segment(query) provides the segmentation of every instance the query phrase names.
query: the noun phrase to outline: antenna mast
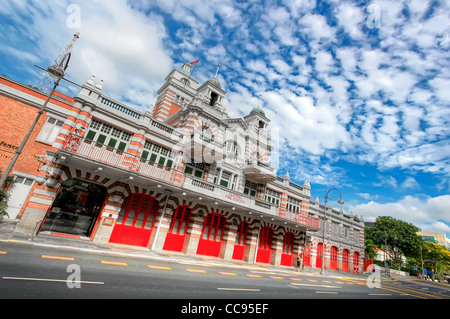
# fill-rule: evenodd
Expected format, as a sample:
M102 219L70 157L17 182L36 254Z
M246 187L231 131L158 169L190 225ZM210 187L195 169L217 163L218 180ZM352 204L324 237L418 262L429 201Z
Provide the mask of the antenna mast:
M57 65L62 65L66 59L68 55L70 55L74 47L76 42L80 37L80 33L79 32L75 34L72 40L65 48L56 59L54 64ZM48 93L52 83L53 83L54 79L49 72L45 72L45 74L36 82L35 87L39 90L45 93Z

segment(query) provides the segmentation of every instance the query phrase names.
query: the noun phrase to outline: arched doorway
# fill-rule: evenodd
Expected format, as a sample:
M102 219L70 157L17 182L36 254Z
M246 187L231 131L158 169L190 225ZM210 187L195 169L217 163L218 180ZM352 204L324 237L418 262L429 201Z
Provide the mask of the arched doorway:
M320 268L322 267L323 257L323 243L318 243L317 247L316 264L316 268Z
M107 188L101 185L78 179L69 179L63 182L49 211L48 212L40 230L41 233L60 234L78 238L85 237L91 237L107 195Z
M260 235L256 262L265 263L270 263L271 257L272 245L273 233L273 229L268 226L264 226L260 231Z
M166 237L164 247L163 245L163 250L168 250L173 251L182 252L184 245L187 233L187 229L190 221L191 214L191 210L188 206L184 205L182 206L178 206L173 215L170 227Z
M348 249L344 249L343 251L342 260L342 271L347 272L348 272L349 253Z
M293 264L293 258L294 238L295 238L293 233L289 232L288 232L284 235L283 244L283 251L281 257L281 262L280 264L284 266L292 266Z
M338 251L337 247L333 246L331 247L330 270L337 270L337 263L338 255Z
M353 272L356 273L358 272L359 262L359 254L356 250L353 255Z
M234 247L232 259L239 260L243 260L244 258L245 251L246 245L246 241L248 230L248 223L244 221L242 221L239 226L236 233L236 239Z
M159 203L157 199L151 196L143 194L132 194L125 200L120 211L110 238L109 242L143 247L147 247L149 243L150 238L154 224L155 217L159 209Z
M202 234L200 238L197 250L197 254L211 256L215 257L219 257L221 249L223 235L225 227L225 217L219 214L213 213L209 213L206 218L204 222Z
M303 261L304 266L308 267L311 266L311 242L307 242L305 245L304 252L304 257L303 255L304 260Z

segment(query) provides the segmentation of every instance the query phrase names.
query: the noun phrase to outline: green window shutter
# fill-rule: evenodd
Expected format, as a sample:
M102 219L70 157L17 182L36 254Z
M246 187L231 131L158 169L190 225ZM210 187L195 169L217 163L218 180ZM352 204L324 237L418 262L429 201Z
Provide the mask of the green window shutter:
M100 144L104 144L105 140L106 140L106 136L101 134L100 134L97 139L97 143Z
M186 166L185 171L185 173L191 175L193 171L193 168L188 166Z
M149 161L151 163L155 163L157 156L157 154L152 154Z
M88 140L93 141L95 137L96 133L95 131L89 130L85 137L87 141Z
M108 147L114 148L117 142L117 140L112 138L111 138L108 143Z
M160 157L158 164L158 165L163 166L164 166L165 160L165 158L164 157Z
M126 146L127 144L123 142L120 142L119 146L118 147L118 151L123 151L121 152L125 151Z
M168 160L166 165L168 168L172 168L173 162L172 160Z
M147 160L149 153L149 152L144 150L141 157L145 160Z

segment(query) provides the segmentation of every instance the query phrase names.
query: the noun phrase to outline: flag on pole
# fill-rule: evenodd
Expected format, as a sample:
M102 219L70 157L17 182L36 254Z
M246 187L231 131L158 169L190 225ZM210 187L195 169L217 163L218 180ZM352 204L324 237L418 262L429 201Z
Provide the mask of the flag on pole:
M199 63L200 59L199 60L192 62L191 61L191 65L197 65Z

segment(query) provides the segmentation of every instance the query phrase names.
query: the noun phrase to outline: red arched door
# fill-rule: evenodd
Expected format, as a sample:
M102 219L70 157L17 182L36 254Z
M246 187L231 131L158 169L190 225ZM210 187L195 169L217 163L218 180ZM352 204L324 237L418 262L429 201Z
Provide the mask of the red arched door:
M221 248L223 234L225 226L225 217L219 214L211 213L206 217L204 222L202 234L200 238L197 250L197 254L211 256L215 257L219 257Z
M109 242L136 246L147 247L149 243L150 238L154 223L155 217L159 209L159 202L153 197L143 194L132 194L127 198L123 204L111 235Z
M304 252L304 257L303 255L304 261L303 259L304 265L304 266L308 267L311 266L311 258L310 260L311 252L311 242L307 242L305 245Z
M233 254L232 259L239 260L243 260L244 258L245 249L246 245L246 240L248 229L248 223L244 221L242 221L237 230L236 235L236 242L235 242Z
M178 206L173 215L171 224L165 240L165 243L163 249L166 250L181 252L183 251L188 226L190 221L191 214L191 210L188 206L182 205L184 206Z
M337 270L337 262L338 252L337 247L333 246L332 245L331 250L330 269L333 270Z
M281 265L286 266L292 266L293 264L293 254L294 238L294 234L290 232L289 232L284 235L283 246L283 252L281 256Z
M323 257L323 243L318 243L317 247L316 264L316 268L320 268L322 267Z
M359 253L355 251L353 257L353 272L356 273L358 272L359 260Z
M265 226L260 230L259 247L258 245L257 257L256 262L265 263L270 263L272 246L273 230L270 226Z
M349 255L349 251L346 249L343 250L342 261L342 271L348 272L348 267Z

